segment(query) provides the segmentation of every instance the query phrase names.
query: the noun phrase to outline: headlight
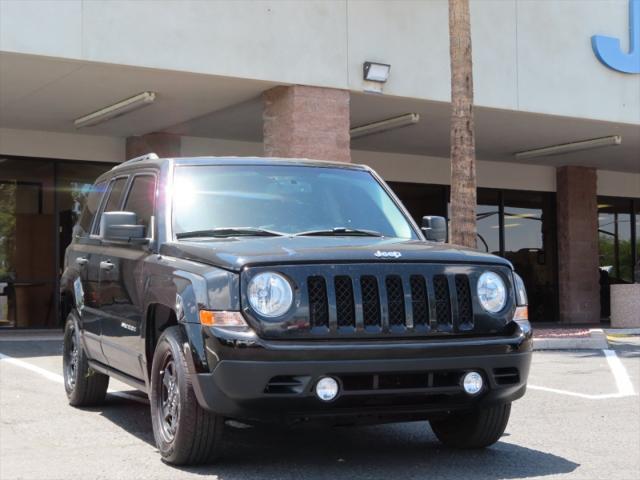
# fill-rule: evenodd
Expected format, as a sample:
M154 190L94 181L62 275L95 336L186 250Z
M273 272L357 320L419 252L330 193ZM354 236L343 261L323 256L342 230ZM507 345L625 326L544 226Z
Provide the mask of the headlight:
M291 286L287 279L283 276L274 272L264 272L253 277L248 284L248 299L251 306L256 312L265 317L277 317L282 315L288 311L292 304L293 300L293 294Z
M477 284L477 292L480 303L485 310L491 313L496 313L502 310L506 306L507 294L505 284L501 277L497 274L493 272L485 272L480 277Z
M518 306L524 306L528 305L528 299L523 279L516 273L514 271L514 279L516 298Z

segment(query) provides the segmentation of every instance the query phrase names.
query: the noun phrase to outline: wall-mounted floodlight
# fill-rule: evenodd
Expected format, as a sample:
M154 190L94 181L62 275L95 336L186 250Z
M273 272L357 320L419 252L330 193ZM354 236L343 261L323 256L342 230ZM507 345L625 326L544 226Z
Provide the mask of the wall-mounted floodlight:
M515 153L515 157L517 160L521 160L546 156L565 154L579 151L588 150L609 146L620 145L622 141L622 137L619 135L613 135L611 136L603 137L580 141L550 146Z
M155 93L146 91L91 113L75 120L74 124L76 128L86 127L95 125L120 116L148 105L154 102L156 95Z
M350 133L351 139L353 139L369 135L403 127L418 123L420 119L420 115L417 113L409 113L407 114L355 127L350 129Z
M363 65L363 76L364 80L373 82L384 83L388 80L391 66L389 64L385 64L366 61Z

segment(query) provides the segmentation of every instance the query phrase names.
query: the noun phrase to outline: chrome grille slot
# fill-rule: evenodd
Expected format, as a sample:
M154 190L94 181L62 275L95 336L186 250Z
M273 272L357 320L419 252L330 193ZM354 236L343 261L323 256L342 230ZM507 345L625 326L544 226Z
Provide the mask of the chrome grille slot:
M473 313L471 295L469 280L467 275L457 274L455 278L456 293L458 310L458 325L461 330L468 330L473 328Z
M387 300L389 320L389 326L399 326L404 325L406 320L403 289L401 276L396 275L386 276L385 283L387 294Z
M345 275L341 276L336 276L334 280L336 303L337 321L338 327L355 327L355 310L353 286L351 277Z
M365 275L360 278L360 285L362 298L362 302L364 325L366 327L381 325L381 321L380 298L378 288L378 283L376 277L371 275Z
M329 322L328 301L326 283L325 279L320 276L312 276L307 279L309 300L309 308L310 322L312 327L328 327Z
M410 281L413 316L413 321L414 325L429 325L429 307L427 289L425 279L422 275L411 275Z
M438 327L439 329L443 327L451 326L452 320L451 311L450 294L447 276L440 274L433 277L433 282L435 294L436 308L436 316Z

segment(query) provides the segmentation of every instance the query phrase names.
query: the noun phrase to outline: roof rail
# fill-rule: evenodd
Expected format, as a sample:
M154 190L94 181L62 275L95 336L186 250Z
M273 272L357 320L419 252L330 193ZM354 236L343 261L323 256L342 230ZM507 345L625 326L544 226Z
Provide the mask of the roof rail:
M119 164L113 167L112 170L113 170L122 166L127 165L145 160L157 160L160 158L159 157L156 153L152 152L147 154L130 159Z

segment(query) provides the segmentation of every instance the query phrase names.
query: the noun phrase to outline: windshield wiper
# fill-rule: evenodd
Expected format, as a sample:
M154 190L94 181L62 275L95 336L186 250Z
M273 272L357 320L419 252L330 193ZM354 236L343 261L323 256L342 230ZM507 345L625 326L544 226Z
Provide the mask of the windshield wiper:
M313 230L302 232L295 234L295 236L359 236L380 237L384 236L381 233L373 230L357 229L353 229L345 227L335 227L332 229L325 229Z
M210 229L181 232L176 234L176 238L179 239L203 237L223 237L246 236L282 236L285 234L275 231L250 227L222 227L220 228Z

